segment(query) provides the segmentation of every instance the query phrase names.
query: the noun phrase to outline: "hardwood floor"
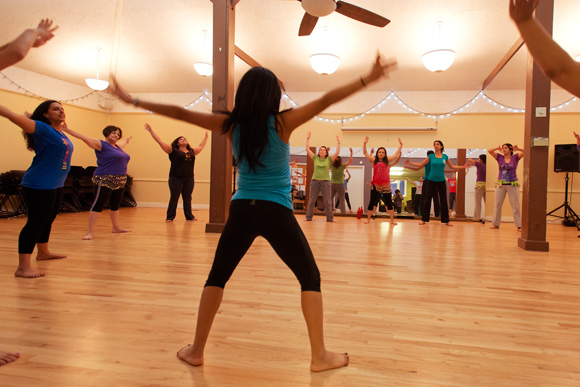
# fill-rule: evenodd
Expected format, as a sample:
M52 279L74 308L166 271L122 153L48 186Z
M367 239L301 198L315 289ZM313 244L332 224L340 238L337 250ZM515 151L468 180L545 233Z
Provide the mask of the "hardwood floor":
M194 368L179 361L174 353L193 339L199 297L220 235L204 233L208 211L197 211L198 222L185 222L181 213L173 224L164 223L164 208L123 208L121 215L122 225L134 231L128 234L111 234L107 212L99 219L94 241L81 241L87 226L87 213L59 215L53 227L51 250L68 254L68 259L33 263L47 275L40 279L13 278L17 260L17 238L26 218L0 219L0 283L2 288L0 350L22 353L20 360L0 368L0 386L414 386L551 386L580 386L580 241L576 228L548 225L549 252L528 252L517 247L518 234L513 224L503 224L499 230L489 230L490 223L454 222L451 228L434 221L421 227L416 220L400 219L394 228L379 218L368 225L354 218L339 217L333 225L318 215L312 223L299 218L322 273L327 349L350 353L351 364L346 368L319 373L309 372L309 343L301 311L298 282L263 239L257 240L229 282L207 346L204 366Z

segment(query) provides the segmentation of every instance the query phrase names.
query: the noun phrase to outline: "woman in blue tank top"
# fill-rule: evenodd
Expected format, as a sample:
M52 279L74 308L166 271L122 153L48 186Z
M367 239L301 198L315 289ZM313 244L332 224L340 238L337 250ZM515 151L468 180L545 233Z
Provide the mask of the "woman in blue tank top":
M43 273L38 272L31 267L31 255L36 245L37 249L36 260L58 259L67 257L66 255L49 252L48 245L52 224L58 214L62 197L62 188L70 169L73 146L69 139L63 132L63 128L66 117L62 105L58 102L51 99L40 104L29 118L24 115L15 113L0 105L0 115L7 118L21 128L26 139L28 149L35 152L32 163L26 172L21 182L23 195L28 211L28 219L20 234L18 244L19 264L14 276L20 277L31 278L43 277Z
M202 365L204 360L204 350L214 318L220 306L226 283L256 237L262 236L270 243L278 255L297 277L301 287L301 303L309 334L312 356L310 365L311 371L321 371L348 365L349 359L347 354L327 351L324 345L322 299L320 291L320 274L307 241L293 214L289 160L289 139L294 130L331 105L349 96L365 86L386 76L391 63L383 64L379 55L368 74L348 84L328 92L320 98L302 106L279 112L281 93L278 78L270 71L260 67L251 68L241 79L236 93L234 109L230 112L209 114L188 110L181 107L144 101L134 99L117 84L113 86L115 94L124 101L151 111L188 122L212 131L225 134L230 138L239 173L239 188L231 202L229 216L218 245L212 267L201 297L194 343L181 349L177 354L180 359L194 365Z

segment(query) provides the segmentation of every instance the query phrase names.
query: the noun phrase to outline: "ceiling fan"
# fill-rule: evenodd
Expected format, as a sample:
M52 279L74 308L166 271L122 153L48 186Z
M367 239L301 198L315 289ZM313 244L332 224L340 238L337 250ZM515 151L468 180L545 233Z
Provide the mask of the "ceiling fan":
M306 36L310 35L316 25L319 18L330 14L335 11L343 15L361 22L379 27L383 27L390 23L390 20L372 12L344 1L326 0L297 0L301 2L302 7L305 11L305 14L300 25L299 32L299 36Z

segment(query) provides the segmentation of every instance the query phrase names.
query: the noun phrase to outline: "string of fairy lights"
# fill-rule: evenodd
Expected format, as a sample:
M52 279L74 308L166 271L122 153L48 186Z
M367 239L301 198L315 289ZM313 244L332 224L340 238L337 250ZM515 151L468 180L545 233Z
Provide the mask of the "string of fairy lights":
M410 113L433 119L441 119L465 112L471 106L480 100L482 100L505 112L518 113L525 113L524 109L506 105L498 102L481 90L477 92L473 98L456 109L446 112L435 113L431 112L426 112L413 108L393 91L392 91L378 103L361 113L345 116L339 119L320 116L315 116L314 119L323 122L327 122L333 124L342 124L358 120L370 114L380 112L381 108L388 103L396 103L404 110ZM191 102L185 105L184 108L188 109L197 105L202 102L213 104L209 96L208 90L204 92ZM78 102L96 94L105 99L114 100L105 93L100 93L96 91L92 91L78 98L63 100L60 102L71 103ZM24 88L1 72L0 75L18 89L29 95L39 98L46 98ZM562 109L577 101L578 97L572 97L566 101L551 107L549 111L554 112ZM300 106L285 92L281 98L294 107Z

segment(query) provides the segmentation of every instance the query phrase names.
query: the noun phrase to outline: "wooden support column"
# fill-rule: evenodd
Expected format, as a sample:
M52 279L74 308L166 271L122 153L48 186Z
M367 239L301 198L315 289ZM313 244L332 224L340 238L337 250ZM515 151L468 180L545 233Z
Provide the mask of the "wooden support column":
M524 148L525 152L524 165L522 210L522 227L521 236L518 240L518 246L526 250L543 251L549 251L549 244L546 240L547 177L548 173L548 146L535 144L535 138L549 138L550 97L551 91L551 82L542 72L532 57L528 54L528 63L526 83L525 120L525 135ZM535 18L550 34L552 33L554 0L545 0L540 3L535 12Z
M235 15L232 0L213 0L213 53L212 108L213 112L233 109L234 97L234 60L235 46L234 42L235 26ZM232 153L230 141L227 136L212 132L211 153L210 211L209 221L206 225L206 232L212 232L221 233L226 223L233 188L232 183L233 172L232 167Z
M456 200L456 208L455 219L466 219L465 210L465 170L458 170L457 175ZM457 154L457 165L464 165L466 162L466 149L458 149Z

